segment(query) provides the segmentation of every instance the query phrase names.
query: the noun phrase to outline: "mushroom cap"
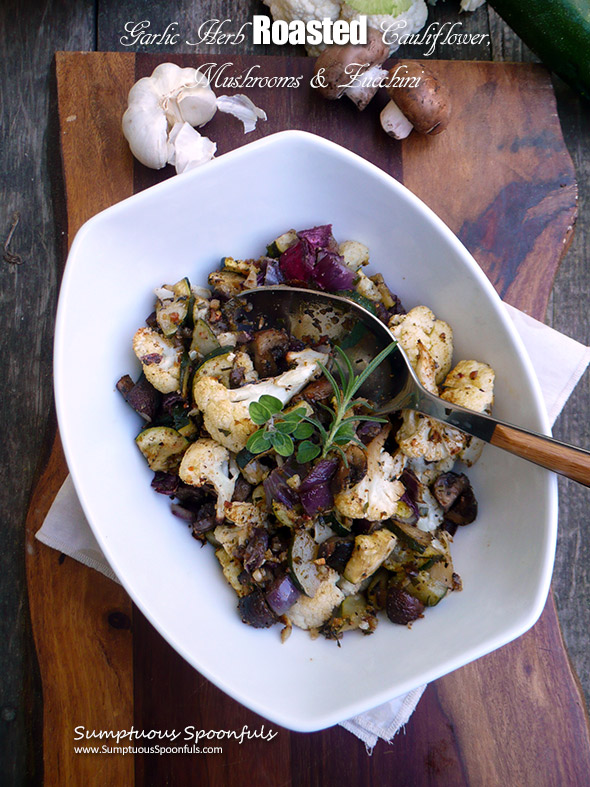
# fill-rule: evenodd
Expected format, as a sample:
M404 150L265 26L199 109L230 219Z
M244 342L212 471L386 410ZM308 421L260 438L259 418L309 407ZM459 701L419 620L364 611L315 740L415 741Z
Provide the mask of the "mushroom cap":
M402 61L389 71L388 80L392 83L386 88L389 95L418 133L435 135L444 131L449 122L451 110L451 102L448 90L424 64L416 61ZM416 87L402 86L395 86L394 77L412 77L419 78L419 83Z
M351 74L346 72L346 68L354 63L365 67L365 71L383 63L389 55L389 46L384 43L381 32L370 27L368 27L367 45L332 45L323 50L317 58L314 69L314 75L318 74L322 68L326 87L317 87L320 94L326 98L331 100L340 98L346 89L346 85L350 82Z

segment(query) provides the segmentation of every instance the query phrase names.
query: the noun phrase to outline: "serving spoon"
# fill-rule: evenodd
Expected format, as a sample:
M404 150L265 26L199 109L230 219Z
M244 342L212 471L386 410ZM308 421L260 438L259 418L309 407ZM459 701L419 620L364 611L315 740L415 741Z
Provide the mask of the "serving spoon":
M407 409L414 410L584 485L590 487L590 452L561 442L527 429L504 422L483 413L478 413L448 402L429 392L420 382L399 342L396 347L368 379L359 393L376 403L381 414ZM326 336L342 347L360 372L377 354L395 340L389 328L363 306L347 298L313 290L279 285L248 290L239 295L249 303L249 320L255 318L260 326L285 328L291 336L316 339Z

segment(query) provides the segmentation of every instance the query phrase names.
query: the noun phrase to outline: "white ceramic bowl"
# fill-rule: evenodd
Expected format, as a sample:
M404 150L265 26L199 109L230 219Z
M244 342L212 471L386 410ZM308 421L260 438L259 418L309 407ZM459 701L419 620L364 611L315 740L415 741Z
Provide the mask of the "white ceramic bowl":
M280 644L279 629L254 630L239 621L234 593L224 581L211 549L202 549L182 523L171 515L168 499L149 489L152 475L134 443L140 421L114 388L121 374L136 376L140 368L131 350L131 336L153 309L153 287L188 275L193 284L203 284L222 256L257 257L269 241L287 229L332 223L336 239L355 239L369 245L373 270L380 271L407 307L425 303L453 326L456 357L488 361L497 371L495 414L500 418L548 433L547 418L530 362L494 289L461 243L422 202L381 170L327 140L302 132L286 131L224 155L204 167L170 179L108 209L86 223L73 242L60 295L55 350L55 384L60 431L71 473L86 515L111 566L137 605L163 636L196 669L237 700L276 723L295 730L312 731L330 726L453 670L521 635L538 619L548 593L556 538L556 481L550 473L488 446L478 464L469 471L479 502L479 520L457 534L452 554L465 588L428 612L411 630L382 620L374 636L346 635L340 647L296 629L286 644Z

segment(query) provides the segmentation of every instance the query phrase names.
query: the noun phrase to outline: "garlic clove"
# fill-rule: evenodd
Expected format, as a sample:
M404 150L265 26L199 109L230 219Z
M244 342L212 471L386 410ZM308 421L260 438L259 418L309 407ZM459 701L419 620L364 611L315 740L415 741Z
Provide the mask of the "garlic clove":
M241 94L230 96L221 96L217 98L217 109L222 112L231 114L243 122L245 134L255 130L258 119L267 120L267 116L263 109L258 108L247 96Z
M380 119L381 125L388 135L399 140L406 138L414 127L402 112L394 101L389 101L380 114Z
M192 126L202 126L211 120L217 111L216 96L207 83L207 86L198 86L182 88L176 96L175 100L181 120L187 122Z
M216 150L216 144L196 131L188 122L175 124L168 137L169 149L168 162L175 165L178 174L188 171L209 161L214 157Z
M172 63L163 63L156 67L149 78L152 82L156 91L163 97L173 94L182 87L195 84L197 79L197 74L201 77L205 77L197 69L191 68L182 68Z
M123 116L122 123L123 132L135 157L146 166L156 169L160 169L166 165L168 156L167 136L168 124L159 104L158 96L148 78L144 78L136 83L132 88L129 95L129 105Z

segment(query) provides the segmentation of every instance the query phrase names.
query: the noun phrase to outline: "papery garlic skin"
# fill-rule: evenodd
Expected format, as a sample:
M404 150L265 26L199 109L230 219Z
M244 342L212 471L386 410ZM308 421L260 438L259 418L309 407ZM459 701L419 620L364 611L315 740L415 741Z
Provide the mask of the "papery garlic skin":
M168 161L174 165L178 174L191 170L209 161L214 157L217 145L208 138L203 136L187 122L176 124L170 133L169 138L170 153Z
M258 119L267 120L267 116L263 109L258 108L247 96L241 94L229 96L221 96L217 98L217 109L221 112L232 114L242 122L244 126L244 133L249 133L255 129Z

